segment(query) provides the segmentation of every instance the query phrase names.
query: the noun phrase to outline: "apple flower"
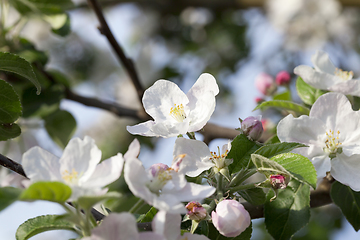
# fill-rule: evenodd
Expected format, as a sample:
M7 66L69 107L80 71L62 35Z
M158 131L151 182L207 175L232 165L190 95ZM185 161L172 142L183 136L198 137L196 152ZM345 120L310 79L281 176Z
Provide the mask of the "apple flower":
M220 234L227 237L235 237L239 235L249 227L251 220L250 216L247 210L243 206L242 204L235 200L227 200L227 199L218 203L216 207L216 213L214 210L211 215L213 224Z
M255 85L258 90L263 94L267 96L270 96L276 91L277 87L274 80L269 74L265 73L261 73L256 77L255 81Z
M95 228L90 232L92 233L90 237L81 238L84 240L142 240L167 240L159 234L151 232L143 232L139 233L136 223L136 219L132 214L125 212L122 213L110 213L103 221L100 226Z
M126 159L124 170L124 174L125 180L129 188L134 195L144 200L149 204L160 210L168 211L172 213L187 213L186 209L182 202L187 201L199 201L210 196L215 192L215 188L211 186L200 185L193 183L188 183L185 178L185 175L180 172L179 171L184 155L177 156L177 160L173 163L171 167L161 163L152 165L146 172L140 160L136 158L132 158Z
M22 163L25 172L31 183L39 181L57 181L65 183L72 188L72 194L69 201L75 201L79 196L90 195L97 195L102 194L108 190L102 188L119 178L123 167L124 158L121 153L99 163L101 159L101 152L95 144L95 140L85 135L84 141L78 138L71 139L65 148L62 156L59 158L39 147L33 147L23 154ZM136 148L137 143L133 143L133 148Z
M231 142L222 146L222 154L219 152L217 155L216 152L210 152L209 148L204 142L196 140L188 139L180 137L176 139L173 154L173 156L177 156L181 154L185 154L183 161L180 167L180 171L188 176L192 177L196 177L204 171L209 169L213 167L214 173L225 171L226 167L231 164L233 160L226 158L227 154L230 150L231 146Z
M314 165L317 172L318 178L326 177L326 173L330 171L331 175L338 181L348 186L356 191L360 191L360 164L359 160L360 148L360 127L360 117L359 112L353 111L350 103L344 95L339 93L327 93L318 98L312 107L309 116L303 115L297 118L289 115L280 121L277 128L278 136L281 142L296 142L305 144L309 146L308 148L301 148L294 150L298 153L310 159Z
M356 79L353 79L353 72L344 71L340 69L335 67L331 61L328 54L322 51L318 51L312 56L311 60L315 68L308 66L302 65L298 66L294 69L294 73L302 78L305 82L314 87L319 89L342 93L346 95L360 96L360 81Z
M163 236L166 240L208 240L210 239L203 235L193 234L186 232L182 235L181 234L181 227L180 229L181 221L181 215L179 214L173 214L163 211L159 211L155 216L152 222L152 226L153 232Z
M190 132L194 132L202 129L209 119L215 108L215 97L219 92L218 86L214 77L207 73L203 73L198 79L186 95L175 83L165 80L158 80L149 88L144 93L143 100L142 100L145 111L154 119L134 126L127 126L127 130L132 134L147 136L165 137L163 138L173 137Z

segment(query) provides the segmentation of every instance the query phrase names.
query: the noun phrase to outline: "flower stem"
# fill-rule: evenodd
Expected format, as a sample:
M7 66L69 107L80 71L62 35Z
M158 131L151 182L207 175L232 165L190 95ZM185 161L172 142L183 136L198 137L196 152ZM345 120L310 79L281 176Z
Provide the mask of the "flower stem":
M229 186L236 186L240 184L251 176L257 172L257 170L255 169L245 169L247 170L242 170L233 178L229 184Z
M250 183L248 184L241 185L231 188L229 188L230 192L231 193L236 192L240 190L244 190L248 189L255 188L255 185L258 183Z
M223 178L222 174L218 173L217 176L217 195L222 197L223 195Z
M186 133L189 138L189 139L193 139L196 140L195 135L195 133L193 132L188 132Z
M129 210L129 213L135 213L144 202L144 201L143 199L139 199L135 204L136 205L132 205L134 206Z

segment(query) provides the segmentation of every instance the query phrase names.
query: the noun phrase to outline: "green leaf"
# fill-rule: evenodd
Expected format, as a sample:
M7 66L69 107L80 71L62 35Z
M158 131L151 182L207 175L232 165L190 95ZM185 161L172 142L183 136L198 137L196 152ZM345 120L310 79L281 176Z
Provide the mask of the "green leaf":
M71 195L72 191L70 187L63 183L59 182L36 182L31 185L25 190L22 193L19 200L25 201L29 201L42 200L62 203L66 202L66 201Z
M313 165L310 160L303 156L299 154L288 153L277 155L269 159L261 155L255 154L251 155L252 160L260 173L261 171L267 177L272 174L284 174L292 177L299 181L307 184L311 186L315 189L317 180L316 175L316 171Z
M12 187L2 187L4 188L0 188L0 211L1 211L10 205L18 199L22 192L22 189L20 189Z
M9 139L11 139L17 137L21 134L21 130L19 126L18 125L14 123L9 123L11 124L0 124L0 141L5 141Z
M39 216L28 220L19 226L16 233L16 239L19 240L26 240L40 233L53 230L68 230L76 232L74 224L70 222L63 219L56 215L42 215L44 216Z
M63 14L66 16L65 21L60 27L58 27L52 26L52 32L58 35L63 37L67 36L70 32L71 31L70 18L68 14Z
M316 188L317 176L315 168L311 161L307 158L299 154L291 153L285 153L283 154L277 155L271 158L271 160L275 161L281 165L288 171L290 172L292 177L293 177L299 181L307 184L311 186L315 189Z
M152 221L154 217L158 211L156 208L152 207L151 208L146 214L142 214L137 220L137 222L142 222L140 223L148 222L152 222Z
M270 107L274 107L276 108L283 109L296 112L303 115L309 115L310 110L308 108L292 102L291 101L277 100L273 100L271 101L267 101L260 104L252 111L254 111L259 109L264 110Z
M275 95L273 98L273 100L280 100L291 101L291 93L288 91L286 91Z
M21 115L22 113L22 107L20 102L19 97L15 91L12 86L3 80L0 79L0 124L7 124L15 122Z
M333 201L341 210L344 215L348 221L353 227L357 232L360 228L360 192L356 192L354 191L349 187L342 184L338 182L333 182L335 183L332 183L330 194Z
M24 59L14 54L0 52L0 70L3 71L11 72L21 76L27 79L33 83L36 86L37 90L37 94L40 94L41 90L41 87L38 81L31 65L31 64Z
M22 95L23 116L26 118L28 117L32 117L36 116L41 117L45 117L50 114L56 111L59 107L60 101L64 96L63 90L60 86L56 85L49 88L44 89L41 95L35 95L32 88L25 89Z
M74 6L71 0L9 0L10 4L20 13L23 15L30 14L38 14L40 13L49 15L58 14L64 13L64 10L66 10Z
M286 153L291 151L296 148L303 147L307 147L306 145L298 143L293 143L284 142L280 143L277 143L265 145L261 147L256 151L254 153L265 157L270 158L274 156L282 153Z
M246 201L253 205L260 205L265 203L266 199L266 195L263 190L264 189L258 188L253 188L244 190L238 192Z
M299 96L304 103L309 105L313 105L313 104L317 99L319 97L326 92L327 91L325 91L318 89L315 88L304 82L301 77L298 77L296 83L296 88Z
M246 228L244 232L243 232L239 235L235 237L226 237L220 234L214 226L213 224L209 224L209 238L211 235L211 239L222 240L250 240L252 233L252 222L251 222L248 228Z
M60 147L65 148L65 147L75 132L76 128L76 121L74 117L68 112L63 110L59 110L44 118L45 122L45 127L47 131L50 136Z
M233 159L233 163L229 165L229 169L230 173L236 172L240 170L242 168L246 168L251 163L250 159L250 155L257 150L260 146L259 144L255 142L248 139L244 134L240 134L232 141L231 145L231 149L226 158Z
M80 206L81 208L85 210L89 210L96 204L105 200L113 199L117 199L121 197L122 195L121 193L115 192L109 192L105 194L97 196L82 196L78 198L77 202Z
M267 197L267 201L264 206L265 225L268 231L275 239L280 240L290 239L295 233L303 227L309 222L310 214L310 189L308 185L302 184L296 181L297 180L292 180L286 189L282 189L278 190L278 196L274 201L270 202L270 200L274 195L273 191L269 191Z

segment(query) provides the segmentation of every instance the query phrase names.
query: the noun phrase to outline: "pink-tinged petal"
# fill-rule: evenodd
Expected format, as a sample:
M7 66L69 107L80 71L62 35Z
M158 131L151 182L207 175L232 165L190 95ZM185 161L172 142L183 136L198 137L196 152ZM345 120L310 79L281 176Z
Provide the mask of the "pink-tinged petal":
M83 185L85 187L103 187L113 182L119 178L121 174L124 162L124 159L121 153L116 154L118 155L112 157L109 159L103 161L99 164L97 165L95 170L94 172L90 177Z
M168 240L165 237L160 235L156 233L150 232L140 232L139 235L139 240Z
M209 238L207 238L207 237L203 235L193 234L187 232L183 234L183 238L189 240L209 240Z
M149 88L144 92L143 101L143 105L146 112L156 121L154 122L159 122L167 120L173 120L170 114L170 111L174 104L178 105L182 104L185 108L189 101L185 94L175 83L165 80L158 80Z
M127 151L124 155L124 159L131 158L137 158L140 152L140 144L138 140L136 139L134 139L130 144Z
M215 109L216 103L215 94L214 96L212 91L209 91L204 93L200 96L190 98L190 102L189 105L190 109L190 113L188 118L190 119L189 126L190 124L188 131L190 132L194 132L202 129L204 126L209 120Z
M27 176L32 182L39 181L63 181L60 172L59 158L48 152L39 147L33 147L23 154L22 161L22 165L25 172Z
M334 128L338 126L341 126L347 114L353 113L353 111L350 103L346 96L340 93L326 93L318 98L312 107L309 116L311 117L320 119L321 121L325 123L326 127ZM333 131L337 131L336 129L332 129Z
M336 68L331 61L329 56L326 52L318 50L312 57L311 60L316 70L319 71L330 74L334 74L336 69Z
M139 135L153 137L153 136L157 136L156 134L152 132L152 128L155 123L154 121L150 120L133 126L127 126L126 128L129 133Z
M211 156L208 146L204 142L190 139L182 138L176 138L173 154L174 158L181 154L186 154L180 166L179 172L183 173L191 177L196 177L204 171L216 165L210 160Z
M187 120L183 121L185 122L173 122L167 121L156 123L152 128L152 132L158 136L166 138L178 136L180 134L186 134L187 131L188 133L189 124Z
M294 70L294 73L299 76L308 84L316 88L320 89L327 90L332 86L340 82L342 80L341 79L334 75L333 75L326 73L316 71L316 70L309 66L303 65L299 65L301 66L297 66Z
M358 79L353 79L351 80L343 81L338 83L334 85L329 87L328 90L335 92L339 92L345 94L345 95L360 96L360 80Z
M289 115L282 119L279 123L277 127L277 133L279 138L281 142L296 142L306 144L308 145L313 144L320 146L325 144L324 142L326 129L323 122L315 118L311 118L307 116L303 115L298 118L294 118L290 113Z
M129 213L125 212L123 213L112 213L104 219L100 226L93 229L92 232L92 236L98 237L103 240L139 240L139 233L137 228L136 221L135 217Z
M78 173L82 181L86 181L93 173L95 169L97 164L101 161L101 152L97 146L96 147L95 142L91 137L85 136L84 140L77 138L71 139L68 144L65 148L62 156L59 161L60 163L60 172L68 171L71 172L74 170Z
M180 214L172 214L165 211L159 211L155 216L152 222L152 224L153 232L157 233L161 235L165 236L166 239L171 240L175 240L179 238L181 236L180 227L181 222L181 218Z
M360 191L360 170L359 172L360 166L360 155L353 155L349 157L343 154L338 154L337 157L331 160L331 170L330 172L333 177L338 181L343 184L349 186L352 190L356 191Z

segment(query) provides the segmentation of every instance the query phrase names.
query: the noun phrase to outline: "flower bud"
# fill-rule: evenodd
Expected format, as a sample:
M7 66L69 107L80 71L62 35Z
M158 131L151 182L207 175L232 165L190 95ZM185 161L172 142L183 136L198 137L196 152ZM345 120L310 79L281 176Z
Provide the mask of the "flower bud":
M185 206L188 211L187 214L191 220L194 220L199 221L205 219L207 216L207 212L205 208L198 202L193 201L191 202L190 202Z
M211 215L213 224L220 234L227 237L235 237L239 235L250 225L251 219L249 214L243 206L242 204L235 200L222 200L216 207L216 213L214 210Z
M265 101L264 99L260 97L256 97L255 100L256 103L259 104Z
M289 183L289 178L287 178L284 176L280 174L276 174L278 175L270 175L269 179L271 184L274 189L282 189L286 188L288 183Z
M276 88L277 88L273 78L269 75L265 73L260 73L262 74L259 74L255 81L255 85L258 90L265 95L269 96L273 94L276 90Z
M241 124L241 128L244 135L245 134L249 138L254 141L258 140L261 136L263 132L263 128L262 123L260 119L260 117L256 117L250 116L243 120Z
M275 80L276 84L280 86L287 85L289 84L291 79L290 74L286 71L280 71L277 75Z

